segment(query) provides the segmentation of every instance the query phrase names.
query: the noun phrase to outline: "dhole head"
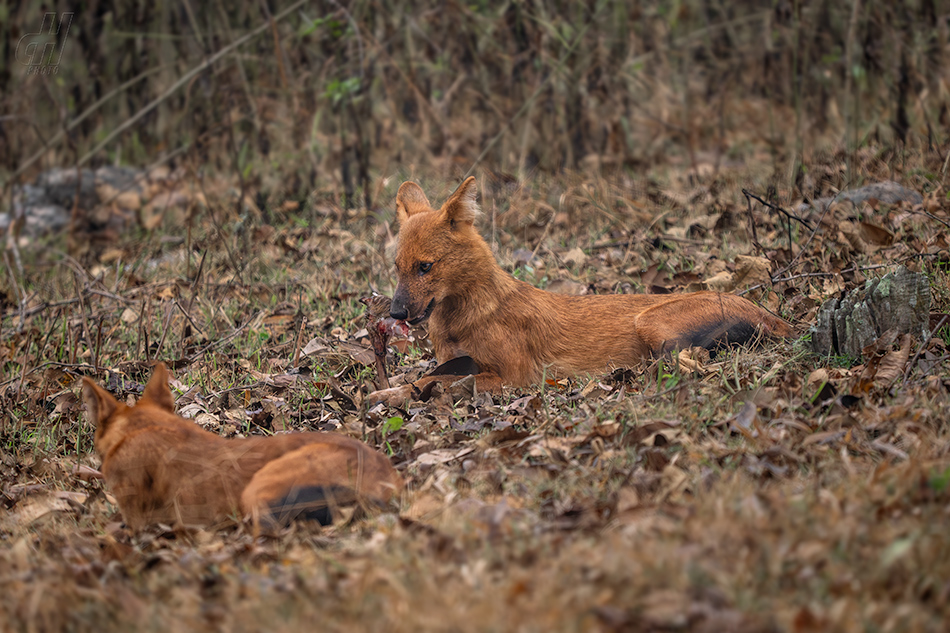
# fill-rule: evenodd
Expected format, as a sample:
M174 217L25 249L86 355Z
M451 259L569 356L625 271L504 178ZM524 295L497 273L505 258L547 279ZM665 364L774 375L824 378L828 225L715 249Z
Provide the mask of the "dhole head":
M86 411L86 420L95 427L95 442L97 450L103 455L110 441L107 437L113 429L113 422L121 417L121 411L128 408L119 402L107 391L85 376L82 381L82 393ZM174 398L168 385L168 372L164 363L157 363L139 402L141 404L150 404L170 413L174 413Z
M438 210L433 209L419 185L413 182L404 182L397 192L396 213L400 229L398 246L395 261L398 283L390 309L390 316L396 319L403 319L414 325L420 323L430 316L435 306L460 288L482 263L481 258L492 257L490 250L473 227L478 212L475 177L468 177Z

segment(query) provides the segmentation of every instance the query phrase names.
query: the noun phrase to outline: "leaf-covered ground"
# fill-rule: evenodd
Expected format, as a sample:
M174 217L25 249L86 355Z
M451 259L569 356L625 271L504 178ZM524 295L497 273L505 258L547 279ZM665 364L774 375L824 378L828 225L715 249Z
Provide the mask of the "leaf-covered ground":
M12 630L298 630L304 627L334 630L942 631L950 615L950 370L946 321L930 337L883 341L864 358L813 355L803 339L726 352L712 359L686 353L645 366L544 384L499 395L474 394L466 382L404 407L364 406L376 378L359 297L392 290L393 210L345 211L321 199L275 202L264 214L223 187L193 196L189 214L149 220L158 229L105 236L93 231L21 246L22 271L10 260L0 293L0 503L0 628ZM707 287L744 293L807 332L823 300L903 264L931 279L934 327L950 309L950 207L939 155L893 157L867 148L851 159L833 155L807 167L817 196L843 191L846 172L866 183L894 180L923 194L923 204L867 201L806 208L751 167L674 166L640 180L619 171L602 177L568 174L516 183L498 174L480 173L482 230L503 265L518 277L560 293L677 292ZM255 538L241 526L210 532L159 527L131 533L95 472L99 465L77 396L79 376L92 376L122 398L137 398L155 360L170 364L179 413L223 436L323 429L353 435L386 452L409 483L399 511L322 529L298 525L276 538ZM394 344L389 375L395 385L434 366L421 330ZM421 180L434 201L450 193L459 180L451 170ZM391 201L401 176L382 182L381 200ZM166 178L187 196L194 183Z

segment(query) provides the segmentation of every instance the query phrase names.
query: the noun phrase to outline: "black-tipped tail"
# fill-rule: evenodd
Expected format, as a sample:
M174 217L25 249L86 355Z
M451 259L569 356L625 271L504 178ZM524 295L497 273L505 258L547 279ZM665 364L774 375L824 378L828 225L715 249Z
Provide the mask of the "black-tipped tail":
M280 526L285 526L294 521L303 520L310 520L317 521L324 526L333 523L334 513L341 506L354 504L355 500L354 492L349 488L342 486L304 486L294 488L282 498L271 502L269 506L270 515L269 521Z

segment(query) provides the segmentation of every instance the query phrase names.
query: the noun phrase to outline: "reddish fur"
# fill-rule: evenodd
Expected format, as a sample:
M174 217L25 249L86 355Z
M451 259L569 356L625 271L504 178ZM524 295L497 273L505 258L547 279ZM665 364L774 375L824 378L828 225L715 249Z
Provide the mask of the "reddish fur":
M405 310L410 321L424 316L427 306L433 305L428 328L438 362L469 354L483 372L475 376L478 389L496 390L501 384L524 385L538 382L544 373L563 376L634 365L649 357L702 343L696 333L720 336L732 327L753 329L768 337L788 337L794 334L792 326L739 296L705 291L677 296L659 295L568 296L544 291L514 278L498 266L489 247L473 226L477 214L475 178L468 178L438 210L433 209L419 186L409 181L400 186L396 204L400 231L396 262L398 281L392 309L394 318ZM420 274L419 262L432 262L429 273ZM452 378L433 377L424 380L446 380Z
M96 425L95 444L102 461L102 471L107 484L116 497L126 522L135 530L156 522L189 525L213 525L233 519L252 518L256 526L268 517L270 504L281 501L294 487L319 486L350 488L355 496L376 503L388 502L401 487L402 482L387 458L355 439L332 433L298 433L225 440L174 414L174 400L169 388L167 369L158 363L140 401L131 408L85 377L82 389L88 417Z

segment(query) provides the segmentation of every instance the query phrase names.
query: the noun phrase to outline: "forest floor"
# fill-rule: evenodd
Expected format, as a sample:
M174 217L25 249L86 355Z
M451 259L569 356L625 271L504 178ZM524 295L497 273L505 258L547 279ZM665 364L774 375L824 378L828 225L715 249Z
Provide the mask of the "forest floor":
M348 211L318 200L277 202L265 210L235 203L233 190L201 191L185 178L174 184L200 203L125 232L104 235L74 227L72 234L22 245L22 270L10 264L0 298L0 631L299 630L303 625L328 630L711 631L943 631L950 616L950 329L945 322L929 337L884 341L864 359L811 353L806 336L823 301L905 264L932 281L932 325L950 310L950 203L940 156L905 156L867 149L807 166L823 196L845 186L894 180L923 194L923 204L839 203L826 208L782 207L796 219L744 196L742 189L769 200L767 180L750 168L692 165L636 179L627 174L539 176L524 183L480 173L481 230L506 270L538 286L569 293L679 292L708 287L742 293L795 324L804 338L723 352L711 359L689 356L492 395L453 390L404 408L364 405L376 377L359 297L392 291L395 175L381 184L381 211ZM223 436L326 429L358 437L387 454L408 483L397 511L323 528L295 525L276 537L255 537L241 524L207 532L158 526L134 534L124 525L110 492L97 477L92 429L82 417L78 380L90 375L120 398L138 397L156 359L170 365L179 413ZM389 371L395 381L434 365L422 331L397 344ZM431 200L442 201L460 181L454 172L421 181ZM773 200L793 200L792 192L777 190Z

